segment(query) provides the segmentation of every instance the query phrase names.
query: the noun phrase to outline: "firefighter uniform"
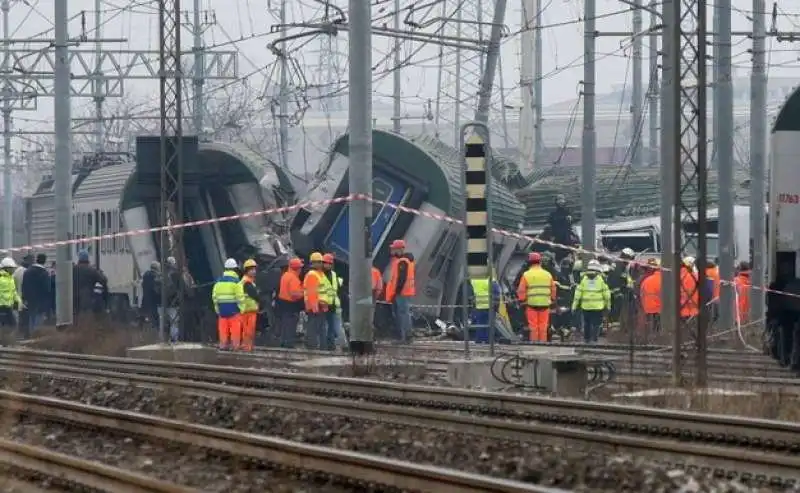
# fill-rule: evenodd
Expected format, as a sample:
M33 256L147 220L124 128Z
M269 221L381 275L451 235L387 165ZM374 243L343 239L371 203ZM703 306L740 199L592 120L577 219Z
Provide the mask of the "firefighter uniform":
M254 260L250 259L244 262L243 267L244 273L240 282L242 286L243 299L241 319L242 331L242 349L248 351L252 351L255 339L256 327L259 309L259 296L255 281L255 277L257 265Z
M600 273L600 264L592 259L587 267L586 276L582 278L576 289L572 305L573 310L580 309L583 315L584 341L588 343L597 342L604 313L610 309L611 303L611 291Z
M323 257L321 253L315 252L310 255L310 261L313 268L306 273L303 283L306 314L307 318L305 326L305 344L308 349L322 349L326 341L326 314L331 303L327 279L323 271Z
M219 348L224 349L239 349L241 342L241 315L244 303L244 293L238 275L235 271L238 263L233 259L228 258L223 265L226 269L214 285L212 292L212 300L218 319Z
M291 258L288 263L288 268L281 276L275 303L275 315L280 341L280 346L286 348L294 348L299 314L304 310L304 291L300 276L300 272L303 266L302 260L298 258Z
M526 317L531 341L546 342L548 338L548 334L550 314L550 308L556 297L556 285L552 275L541 267L541 255L537 253L530 253L529 258L530 268L522 275L517 291L518 300L525 304Z

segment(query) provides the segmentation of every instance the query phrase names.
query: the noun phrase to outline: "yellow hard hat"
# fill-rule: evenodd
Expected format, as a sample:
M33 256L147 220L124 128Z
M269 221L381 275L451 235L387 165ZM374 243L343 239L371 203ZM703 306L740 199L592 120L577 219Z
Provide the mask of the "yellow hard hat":
M252 259L249 259L245 261L243 265L243 268L246 269L257 267L257 263Z
M323 262L323 256L321 253L317 252L313 252L310 256L310 262Z

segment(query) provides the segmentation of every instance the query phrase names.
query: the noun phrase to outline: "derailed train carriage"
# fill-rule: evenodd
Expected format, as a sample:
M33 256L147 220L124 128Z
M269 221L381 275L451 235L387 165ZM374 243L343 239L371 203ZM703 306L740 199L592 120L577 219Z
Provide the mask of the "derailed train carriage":
M373 205L372 240L376 267L385 271L389 262L388 246L393 240L403 238L417 260L417 313L425 317L452 320L458 298L463 264L459 244L460 226L430 216L461 217L463 196L460 178L462 159L460 152L432 137L409 137L378 130L373 132L373 197L390 205ZM185 152L184 221L200 221L314 201L324 201L348 195L348 138L346 134L335 141L326 162L312 183L303 185L270 160L240 146L211 142L190 142ZM333 203L323 207L301 208L234 221L212 222L184 230L185 260L199 286L209 286L221 272L225 257L243 258L259 253L269 258L292 253L305 258L315 249L336 253L338 269L346 280L349 248L347 204ZM159 224L159 188L153 170L161 155L158 137L138 139L136 159L128 154L114 159L97 155L92 166L80 168L73 175L73 230L76 239L152 228ZM137 281L159 255L159 233L152 233L99 241L77 242L75 250L86 248L97 265L108 275L112 297L119 306L138 304ZM28 203L30 231L29 245L55 241L52 180L45 180ZM493 184L495 226L517 232L523 223L524 207L507 189L497 183ZM501 277L513 278L510 259L526 244L513 238L495 235L495 264ZM395 206L403 206L420 214L399 211ZM150 177L141 176L149 168Z

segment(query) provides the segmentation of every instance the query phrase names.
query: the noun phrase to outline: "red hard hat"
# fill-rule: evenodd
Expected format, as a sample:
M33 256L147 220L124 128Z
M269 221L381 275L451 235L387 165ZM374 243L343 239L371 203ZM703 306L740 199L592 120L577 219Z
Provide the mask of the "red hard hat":
M395 240L391 243L390 248L395 249L404 249L406 245L405 244L404 240L398 239L399 240Z
M329 264L333 264L334 262L334 255L330 253L327 253L323 255L323 263Z
M301 269L303 265L303 261L299 258L295 257L289 260L289 268L294 269Z
M533 252L528 255L528 261L531 263L537 263L535 264L541 263L541 256L539 253Z

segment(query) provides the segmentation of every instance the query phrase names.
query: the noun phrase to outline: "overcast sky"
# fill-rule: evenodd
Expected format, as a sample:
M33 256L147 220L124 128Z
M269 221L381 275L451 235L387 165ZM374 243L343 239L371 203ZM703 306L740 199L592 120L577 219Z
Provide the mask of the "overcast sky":
M276 22L280 0L199 0L200 8L217 22L204 32L205 44L220 50L238 50L240 56L239 73L253 89L264 90L267 81L276 79L275 57L266 46L279 37L269 31ZM581 1L543 0L544 43L543 56L545 105L574 98L583 75L583 5ZM404 57L412 54L412 66L402 69L403 111L410 114L421 112L426 99L452 98L454 69L450 49L444 56L445 71L439 88L439 47L404 41L402 48ZM154 1L104 0L101 4L103 38L125 38L125 42L105 44L105 50L158 50L158 15ZM52 38L53 0L12 0L10 22L13 38ZM618 38L602 37L598 39L598 92L604 92L624 84L630 65L631 49ZM291 51L303 72L292 74L291 81L295 86L322 81L319 52L324 41L319 36L290 43ZM376 77L373 89L376 102L390 104L392 85L390 52L393 41L376 37L373 41L373 61ZM518 104L520 36L516 34L504 39L502 55L502 77L508 104ZM597 0L598 31L621 31L631 29L631 13L628 7L616 0ZM770 41L769 72L771 76L793 77L797 75L799 45ZM94 37L95 0L70 0L69 35L76 38L83 32L82 20L89 37ZM14 112L14 127L41 130L52 128L52 101L40 97L37 111ZM320 5L312 0L290 0L287 20L297 22L319 18L322 13ZM130 81L124 85L129 97L137 101L151 100L153 109L157 108L158 81ZM446 7L436 6L430 14L423 10L414 14L414 21L421 22L446 12L450 16L457 1L464 1L463 18L475 18L476 0L448 0ZM800 31L800 4L779 0L779 29ZM740 77L749 74L751 40L738 36L734 41L735 69ZM732 14L733 30L750 30L748 15L752 2L734 0L735 10ZM373 15L379 24L392 23L393 0L373 0ZM522 19L520 0L509 0L506 24L511 33L519 33ZM342 55L335 57L340 79L347 80L347 33L341 33L336 43ZM73 116L88 116L92 103L89 98L73 100ZM183 45L189 49L193 38L187 28L183 32ZM14 44L16 50L40 48L42 44ZM467 61L461 78L469 88L471 84ZM489 19L494 1L484 0L485 18ZM401 6L427 4L431 2L401 0ZM193 3L183 0L183 9L193 11ZM93 50L92 44L80 44L78 50ZM447 34L456 35L454 26L447 28ZM473 36L469 28L465 27L462 35ZM649 14L644 14L644 24L649 25ZM424 31L431 32L440 24L435 24ZM338 5L346 6L347 1L339 0ZM294 28L290 34L302 31Z

